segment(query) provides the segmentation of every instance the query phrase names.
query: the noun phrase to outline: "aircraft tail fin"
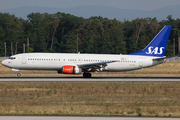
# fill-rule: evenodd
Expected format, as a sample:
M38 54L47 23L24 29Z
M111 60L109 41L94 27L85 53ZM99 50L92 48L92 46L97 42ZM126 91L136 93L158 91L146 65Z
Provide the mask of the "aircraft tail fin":
M141 51L129 54L130 55L135 55L150 56L163 57L164 55L164 54L166 47L167 43L170 33L172 26L164 26L161 31L157 34L151 42Z

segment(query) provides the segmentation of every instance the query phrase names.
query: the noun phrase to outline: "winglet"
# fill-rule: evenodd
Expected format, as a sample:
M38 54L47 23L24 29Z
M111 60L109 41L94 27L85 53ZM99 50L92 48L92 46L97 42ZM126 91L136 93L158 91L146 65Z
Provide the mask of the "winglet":
M172 26L164 26L163 28L156 36L149 44L150 45L145 46L147 47L141 51L129 54L130 55L135 55L150 56L163 57L164 55L164 54L166 47L167 43L170 33Z

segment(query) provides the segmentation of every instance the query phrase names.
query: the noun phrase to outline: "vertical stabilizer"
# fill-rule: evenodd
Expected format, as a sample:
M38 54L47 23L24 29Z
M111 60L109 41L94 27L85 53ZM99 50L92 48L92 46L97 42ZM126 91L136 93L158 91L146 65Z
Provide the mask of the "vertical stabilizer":
M166 47L167 43L170 33L172 26L164 26L163 28L156 36L149 44L150 45L145 46L147 47L141 51L129 54L130 55L135 55L150 56L163 57L164 55L164 54Z

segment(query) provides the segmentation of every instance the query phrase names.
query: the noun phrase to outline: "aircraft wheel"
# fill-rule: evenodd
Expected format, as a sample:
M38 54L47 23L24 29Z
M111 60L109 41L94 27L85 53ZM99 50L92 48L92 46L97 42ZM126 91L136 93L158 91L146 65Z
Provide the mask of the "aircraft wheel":
M90 78L91 77L91 73L83 73L83 77L86 78Z
M22 75L19 73L16 75L19 77Z
M87 76L89 78L91 78L91 73L88 73Z
M83 77L86 78L87 78L87 73L83 73Z

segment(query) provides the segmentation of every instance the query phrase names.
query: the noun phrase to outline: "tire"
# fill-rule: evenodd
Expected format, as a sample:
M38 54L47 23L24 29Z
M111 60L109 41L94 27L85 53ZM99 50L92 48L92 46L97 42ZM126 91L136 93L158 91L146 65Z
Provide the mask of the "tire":
M19 77L22 75L19 73L16 75Z
M91 73L87 73L87 77L90 78L91 78Z
M91 73L83 73L83 77L86 78L91 78Z
M86 73L83 73L83 77L86 78Z

